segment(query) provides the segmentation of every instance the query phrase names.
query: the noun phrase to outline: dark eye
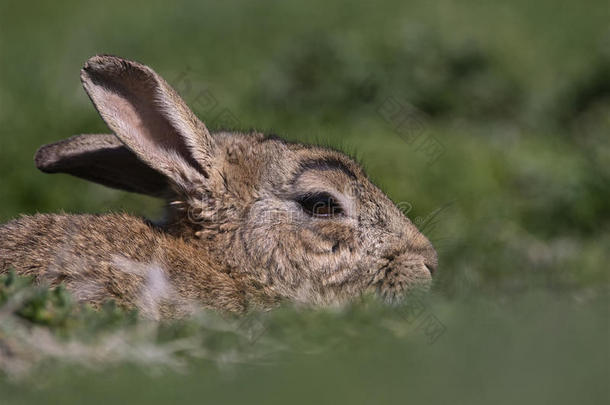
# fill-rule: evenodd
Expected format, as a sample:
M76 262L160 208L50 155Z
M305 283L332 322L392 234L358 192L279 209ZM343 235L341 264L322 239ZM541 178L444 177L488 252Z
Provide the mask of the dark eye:
M305 212L315 217L328 218L344 214L340 204L328 193L314 193L300 196L296 200L301 206Z

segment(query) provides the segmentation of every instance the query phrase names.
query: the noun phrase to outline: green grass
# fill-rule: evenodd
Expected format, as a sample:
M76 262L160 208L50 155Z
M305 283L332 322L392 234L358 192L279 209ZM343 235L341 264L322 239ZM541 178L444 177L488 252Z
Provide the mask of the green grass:
M389 308L370 298L342 310L308 310L286 307L269 314L253 314L244 318L223 318L211 313L201 313L190 319L157 324L123 315L111 306L95 312L64 299L56 302L57 290L47 293L41 289L15 311L37 338L30 343L11 339L15 334L14 324L4 315L0 329L5 345L4 357L11 351L21 355L20 360L31 360L28 354L45 352L27 373L0 382L5 403L99 403L131 401L146 403L186 402L287 403L442 403L455 402L472 404L503 403L602 403L607 394L608 361L602 354L607 344L607 295L578 302L547 292L521 294L508 301L478 297L451 301L440 296L410 297L406 304ZM23 279L4 279L5 290L0 289L0 298L29 289ZM41 325L53 325L51 336L40 332Z
M125 194L62 175L50 176L37 172L31 159L38 146L75 134L108 131L80 87L77 73L85 60L96 53L111 53L148 63L173 84L212 129L223 125L217 114L227 108L237 120L235 127L262 129L298 141L327 143L356 155L372 178L394 201L411 204L410 218L423 227L439 251L440 267L433 294L426 299L426 310L444 324L447 330L433 345L395 309L367 301L340 312L286 308L264 317L264 336L251 344L238 332L252 327L207 314L180 325L152 325L138 319L123 323L113 308L95 314L74 304L62 293L41 290L44 304L55 298L56 312L43 311L47 303L20 320L21 330L44 330L63 342L74 340L92 345L118 331L126 332L125 347L155 347L185 336L196 339L207 354L199 360L192 349L176 354L186 368L144 365L137 356L126 362L59 362L58 356L42 359L28 377L0 380L3 403L65 403L100 402L108 396L150 403L176 401L278 403L344 402L361 403L605 403L608 399L608 298L610 251L610 51L609 10L605 1L594 0L585 5L567 2L518 0L502 4L474 1L307 2L303 1L185 2L170 6L163 2L59 2L32 5L10 1L0 2L0 221L35 212L104 212L122 210L154 217L160 214L160 203L150 198ZM388 99L410 104L420 112L421 131L401 134L378 112ZM433 164L418 144L425 139L436 139L445 151ZM202 104L197 95L207 89L217 101L216 109ZM229 367L228 352L244 362ZM422 133L417 143L406 142L413 133Z

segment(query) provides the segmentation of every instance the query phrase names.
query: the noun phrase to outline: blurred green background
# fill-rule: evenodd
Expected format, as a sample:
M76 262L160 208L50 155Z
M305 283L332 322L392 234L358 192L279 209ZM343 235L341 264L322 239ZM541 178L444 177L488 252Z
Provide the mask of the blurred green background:
M146 63L172 83L210 128L254 128L295 140L333 145L359 158L372 179L395 201L413 207L407 215L424 229L439 251L440 267L427 308L446 326L446 332L432 345L415 332L404 336L384 327L384 316L374 316L364 305L324 323L327 315L293 312L275 316L274 323L312 343L333 341L330 350L287 350L267 364L245 364L227 371L207 362L194 361L186 374L150 375L139 368L115 367L110 372L66 370L46 376L42 388L0 381L6 403L100 403L108 398L145 402L354 403L607 403L609 375L610 149L610 8L605 0L590 0L583 3L550 0L498 2L466 1L285 1L96 2L68 1L28 3L0 0L0 221L35 212L103 212L121 210L156 217L162 212L159 201L108 189L63 175L48 176L36 171L31 157L39 146L79 133L108 132L79 84L79 69L87 58L98 53L110 53ZM388 115L388 105L406 108Z

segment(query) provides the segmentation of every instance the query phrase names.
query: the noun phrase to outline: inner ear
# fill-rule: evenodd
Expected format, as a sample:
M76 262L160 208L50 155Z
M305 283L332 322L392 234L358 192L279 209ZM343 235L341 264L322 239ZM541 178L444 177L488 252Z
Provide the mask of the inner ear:
M137 130L147 151L151 154L155 153L155 148L162 148L166 151L178 155L194 168L201 172L206 177L210 177L201 165L194 157L192 152L189 148L184 137L178 135L178 130L168 119L163 109L163 102L156 93L156 86L148 81L143 81L144 85L138 80L130 79L128 75L120 75L107 77L92 70L89 76L93 84L106 87L109 91L106 102L114 107L116 116L121 116L126 126ZM150 100L144 103L143 100Z

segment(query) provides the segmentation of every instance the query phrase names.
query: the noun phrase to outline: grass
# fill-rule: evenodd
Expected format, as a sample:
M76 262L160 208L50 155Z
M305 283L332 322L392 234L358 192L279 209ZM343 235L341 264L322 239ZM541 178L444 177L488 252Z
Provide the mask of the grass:
M26 314L16 308L15 313L29 321L29 329L18 342L10 340L16 329L4 314L1 335L6 348L19 355L15 367L35 366L20 377L13 369L12 379L0 383L6 403L103 403L128 400L146 403L198 402L307 403L316 402L385 403L424 402L445 403L459 398L461 403L569 403L573 402L602 403L607 390L608 363L602 354L607 341L607 331L602 328L608 318L607 297L598 297L575 301L560 295L531 291L506 301L475 296L467 300L449 300L441 296L411 297L407 304L390 308L370 299L340 310L308 310L286 307L269 314L253 314L244 318L223 318L211 313L202 313L183 321L155 323L122 315L110 306L96 313L81 307L70 307L69 323L60 322L56 328L40 330L41 325L49 325L48 317L33 316L31 302L25 302ZM48 310L58 306L47 294ZM43 289L32 300L40 303ZM34 359L36 364L23 364Z
M13 323L0 323L0 354L21 348L27 371L20 378L0 378L3 403L92 403L110 398L141 402L238 402L467 403L605 403L608 399L608 264L610 260L610 119L610 57L607 3L595 0L584 6L547 0L503 3L461 2L314 2L237 0L231 4L187 1L170 8L163 2L58 2L33 6L5 0L0 5L0 221L35 212L103 212L123 210L153 217L160 215L160 202L145 197L129 195L64 176L47 176L35 170L31 157L38 146L75 134L107 131L80 87L77 71L86 59L96 53L116 54L148 63L171 82L209 127L259 128L291 139L329 144L357 155L371 177L395 202L411 205L410 218L421 226L440 252L440 267L433 294L424 299L425 311L445 326L445 333L431 345L417 322L403 318L410 307L387 308L368 300L341 311L286 308L247 322L203 313L184 323L153 325L111 307L96 313L71 302L65 292L33 288L39 300L7 312L8 297L0 309ZM382 110L388 100L410 106L418 118L404 131ZM432 164L422 142L434 140L442 153ZM13 280L6 297L33 289L27 283ZM200 93L212 94L215 103L203 103ZM47 350L35 346L39 335ZM94 354L103 349L108 361ZM69 356L76 346L82 355ZM187 341L188 347L170 345Z

